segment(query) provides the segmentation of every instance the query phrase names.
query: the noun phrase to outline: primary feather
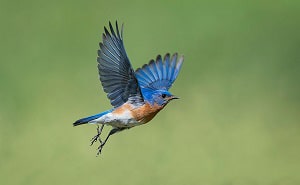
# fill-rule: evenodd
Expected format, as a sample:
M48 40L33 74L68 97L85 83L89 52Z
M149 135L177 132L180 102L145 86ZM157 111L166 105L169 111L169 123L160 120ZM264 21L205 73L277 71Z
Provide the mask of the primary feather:
M138 68L135 73L135 77L136 76L141 88L146 88L156 90L167 90L170 88L177 77L183 62L183 56L182 56L178 58L178 57L177 53L173 54L172 58L170 60L170 55L169 53L165 55L164 59L163 61L160 55L157 56L156 61L152 60L148 63L150 64L145 64L142 68Z
M112 106L118 107L128 101L133 101L136 103L142 103L143 101L140 88L136 79L134 71L127 56L124 46L122 37L123 27L120 34L117 22L116 23L116 33L109 21L109 25L110 33L106 27L104 27L105 32L103 35L103 42L99 44L100 48L98 51L98 59L97 57L98 64L98 68L101 82L104 90L107 94L107 96L110 100Z

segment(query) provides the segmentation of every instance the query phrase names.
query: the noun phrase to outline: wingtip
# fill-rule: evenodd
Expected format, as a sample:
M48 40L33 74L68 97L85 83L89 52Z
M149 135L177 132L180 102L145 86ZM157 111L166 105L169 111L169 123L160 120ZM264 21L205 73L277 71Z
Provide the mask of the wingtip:
M183 63L184 61L184 55L182 54L179 59L178 62Z
M115 24L116 28L118 36L119 36L122 41L123 39L123 33L124 23L121 24L121 29L119 32L119 25L117 20L116 19Z
M109 22L109 27L112 34L114 35L114 30L112 25L110 21Z
M161 54L157 55L156 60L156 62L160 62L162 59L161 55L159 55Z
M110 34L107 28L106 27L105 25L104 27L104 31L106 35L106 36L110 36Z
M152 59L149 61L149 65L151 65L156 62Z
M175 59L177 59L178 55L178 53L176 51L174 54L173 52L172 59L172 60Z
M123 41L123 35L124 23L122 23L121 28L121 37Z
M178 69L178 73L181 68L184 60L184 56L182 54L181 57L177 60L176 67Z
M166 61L170 59L170 53L166 53L164 57L163 61Z

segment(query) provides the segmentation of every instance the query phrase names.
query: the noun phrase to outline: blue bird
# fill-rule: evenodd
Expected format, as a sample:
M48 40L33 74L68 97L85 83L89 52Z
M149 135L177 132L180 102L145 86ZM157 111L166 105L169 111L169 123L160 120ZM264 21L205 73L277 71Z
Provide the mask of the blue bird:
M98 124L97 133L91 140L91 145L99 139L100 143L97 155L99 155L110 136L120 131L144 124L152 120L155 115L167 105L170 101L178 98L168 91L177 77L181 68L184 59L183 56L179 57L177 53L173 54L171 58L169 52L163 58L159 55L153 60L134 71L127 56L123 42L123 24L120 33L117 21L116 22L115 30L109 21L109 27L110 31L104 26L103 40L99 45L98 55L97 60L100 79L104 92L106 92L111 104L114 108L98 114L77 120L73 125L76 126L84 124ZM100 136L105 125L109 125L113 127L103 142Z

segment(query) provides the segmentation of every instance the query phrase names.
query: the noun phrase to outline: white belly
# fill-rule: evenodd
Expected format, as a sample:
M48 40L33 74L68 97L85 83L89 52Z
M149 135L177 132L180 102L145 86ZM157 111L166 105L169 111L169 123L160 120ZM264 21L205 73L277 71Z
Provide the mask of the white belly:
M142 123L140 123L133 118L131 113L128 109L128 111L124 111L122 114L118 114L110 113L106 114L101 117L91 121L90 123L95 123L106 124L110 125L114 127L128 127L128 128L140 125Z

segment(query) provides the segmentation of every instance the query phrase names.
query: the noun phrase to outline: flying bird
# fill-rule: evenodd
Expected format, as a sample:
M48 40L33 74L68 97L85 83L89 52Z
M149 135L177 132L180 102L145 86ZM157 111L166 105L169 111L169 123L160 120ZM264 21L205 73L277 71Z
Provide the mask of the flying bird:
M120 33L117 21L114 29L110 21L109 23L109 31L105 26L102 40L99 44L98 56L97 58L99 75L101 83L113 108L98 114L80 119L73 123L74 126L85 124L98 124L97 135L94 136L91 141L91 145L98 140L100 143L97 154L99 155L110 136L118 132L147 123L154 118L156 114L166 106L170 101L179 98L168 91L177 77L183 63L184 57L180 56L176 53L171 56L168 52L163 58L159 55L153 60L134 71L127 56L123 42L123 24ZM106 137L104 141L101 140L100 135L105 125L113 126L112 128Z

